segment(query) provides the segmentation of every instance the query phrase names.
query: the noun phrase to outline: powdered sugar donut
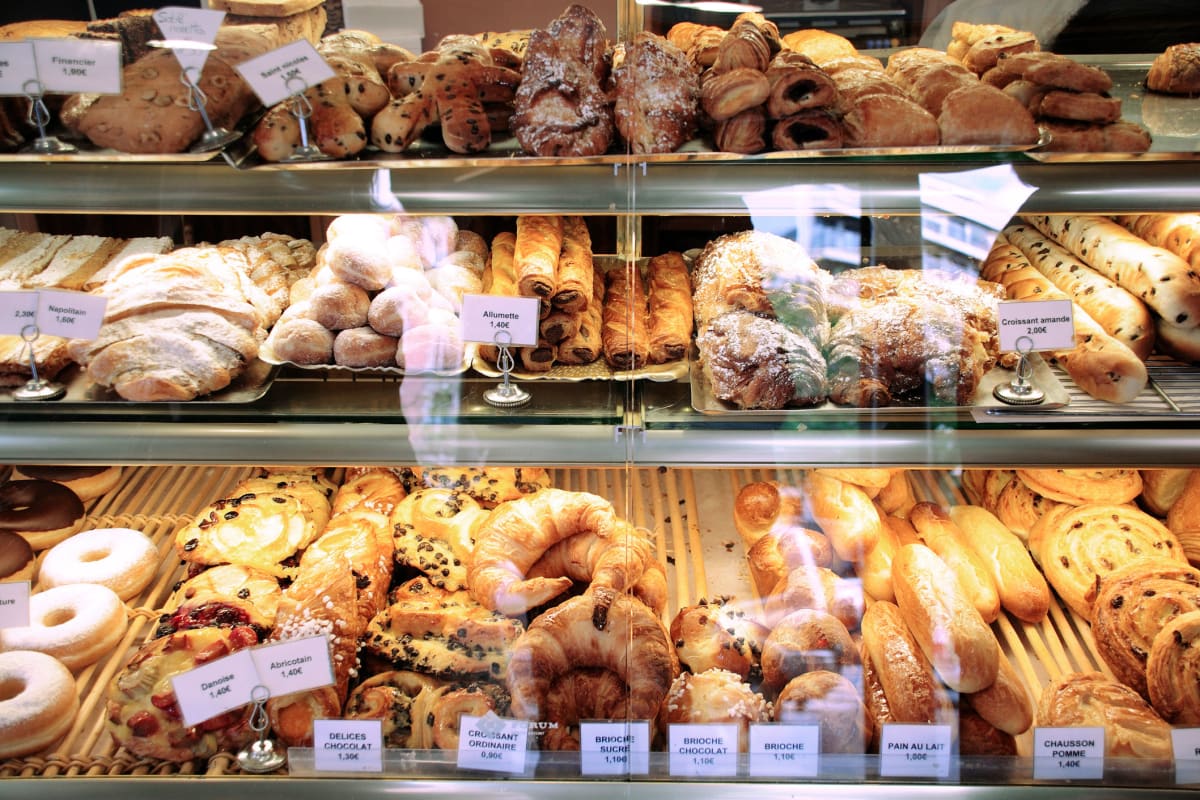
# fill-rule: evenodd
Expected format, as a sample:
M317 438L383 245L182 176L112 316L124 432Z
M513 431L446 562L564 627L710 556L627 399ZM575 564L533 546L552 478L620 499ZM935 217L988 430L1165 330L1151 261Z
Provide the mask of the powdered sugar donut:
M66 733L73 724L79 709L79 700L73 675L60 661L46 654L32 651L0 652L0 758L9 758L39 752L48 748Z
M98 583L111 589L123 600L128 600L142 591L153 579L159 563L159 555L152 541L142 532L126 528L105 528L83 531L51 548L45 555L39 573L39 582L43 589L74 583Z
M76 671L93 663L112 650L125 633L128 623L124 603L111 588L97 584L79 583L60 586L32 595L30 599L30 626L0 629L0 651L27 650L37 651L55 657L71 670Z

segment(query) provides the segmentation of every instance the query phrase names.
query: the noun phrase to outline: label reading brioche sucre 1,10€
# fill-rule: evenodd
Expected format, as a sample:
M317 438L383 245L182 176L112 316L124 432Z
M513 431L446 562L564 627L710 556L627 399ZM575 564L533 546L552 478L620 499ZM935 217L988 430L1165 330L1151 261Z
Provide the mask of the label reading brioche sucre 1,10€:
M268 689L272 698L329 685L334 682L328 635L318 635L286 640L253 648L251 652L260 677L260 683Z
M1104 773L1105 729L1098 727L1040 727L1033 730L1034 779L1102 779Z
M536 346L538 341L539 299L530 297L505 297L486 295L468 294L463 296L463 305L461 315L464 341L492 344L502 344L518 346Z
M314 766L318 771L335 772L378 773L383 772L382 720L348 720L316 719L314 723Z
M107 304L107 298L80 292L60 290L38 290L36 323L41 334L88 340L96 338L103 323Z
M1002 301L998 303L999 348L1003 352L1032 352L1074 348L1075 344L1073 317L1073 303L1069 300L1041 300L1037 301Z
M9 582L0 582L0 628L25 627L30 626L30 603L31 585L29 581L13 581Z
M942 778L949 777L952 758L951 746L952 740L951 726L947 725L925 724L884 724L880 741L880 775L887 777L923 777Z
M739 726L735 724L706 724L674 723L669 726L669 770L671 775L683 777L727 777L736 776L738 767L739 739Z
M122 91L121 44L116 41L79 39L32 39L38 78L43 94L64 94L85 93L114 95Z
M26 327L37 323L38 303L38 293L30 291L5 291L0 293L0 335L19 335Z
M1200 728L1192 727L1190 728L1173 728L1171 733L1175 766L1175 780L1177 784L1189 784L1200 783Z
M581 772L585 775L643 775L649 773L650 726L647 720L625 722L580 721Z
M749 769L751 777L815 777L819 770L819 727L815 725L759 723L750 725L749 756Z
M30 81L37 80L37 70L32 41L15 41L13 42L0 42L0 96L16 96L30 94Z
M501 718L490 712L482 717L464 715L460 717L459 742L456 765L460 768L521 775L526 769L529 724L525 721Z
M265 106L273 106L291 96L335 77L334 71L324 60L309 41L300 39L238 65L234 68L246 80Z
M243 649L174 676L170 679L185 725L191 727L252 701L254 688L260 684L257 668L249 650Z

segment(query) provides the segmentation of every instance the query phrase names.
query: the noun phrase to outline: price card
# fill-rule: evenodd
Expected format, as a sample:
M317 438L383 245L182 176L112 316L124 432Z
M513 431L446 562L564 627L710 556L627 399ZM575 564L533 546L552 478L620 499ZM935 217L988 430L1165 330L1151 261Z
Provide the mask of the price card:
M750 775L754 777L814 777L818 774L820 730L818 725L786 724L751 724L750 729L749 760Z
M1073 318L1073 303L1069 300L1043 300L1039 301L1002 301L998 303L999 348L1004 352L1027 351L1041 351L1073 348L1075 344Z
M670 724L669 729L669 773L674 776L695 777L728 777L737 775L737 758L739 750L739 726L735 724Z
M248 83L266 106L272 106L299 92L335 77L335 73L317 52L309 41L301 39L238 65L236 69Z
M1102 779L1104 772L1105 732L1103 727L1045 727L1034 729L1033 741L1034 779Z
M314 723L314 765L317 770L364 773L381 773L383 769L382 720L342 720L316 719Z
M251 654L259 675L261 684L267 687L272 698L332 684L334 680L328 637L322 634L313 636L286 640L253 648Z
M481 717L464 715L460 717L459 742L456 765L461 768L516 774L524 773L526 768L528 737L528 722L520 720L503 719L491 712Z
M42 290L37 293L38 299L36 323L41 334L89 340L96 338L103 323L107 301L105 297L79 292L60 290Z
M463 340L495 345L499 333L506 344L526 346L535 346L538 341L540 302L536 297L502 297L487 295L465 294L463 298L463 305L460 317L463 323ZM503 339L503 333L508 333L509 340Z
M225 12L214 10L170 6L159 9L153 13L153 17L164 37L163 45L172 49L183 70L197 83L205 62L214 42Z
M121 44L115 41L78 39L32 39L38 76L45 94L57 93L70 94L74 93L119 94L122 88L121 55Z
M29 604L31 589L30 581L18 581L0 582L0 628L26 627L30 626L30 611Z
M190 727L251 702L253 690L260 682L250 650L244 649L171 677L171 683L185 724Z
M0 42L0 95L9 96L30 94L30 81L36 81L38 76L33 46L31 41L15 41L11 42Z
M902 724L884 724L880 742L880 775L887 777L923 777L944 778L949 777L952 759L951 746L952 738L950 725Z
M37 323L38 301L38 293L30 291L8 291L0 293L0 334L7 335L19 335L25 327Z
M643 775L649 773L650 728L648 720L623 722L580 721L581 769L583 775L621 775L632 774Z
M1175 766L1175 779L1177 784L1187 784L1200 783L1200 728L1175 728L1171 731Z

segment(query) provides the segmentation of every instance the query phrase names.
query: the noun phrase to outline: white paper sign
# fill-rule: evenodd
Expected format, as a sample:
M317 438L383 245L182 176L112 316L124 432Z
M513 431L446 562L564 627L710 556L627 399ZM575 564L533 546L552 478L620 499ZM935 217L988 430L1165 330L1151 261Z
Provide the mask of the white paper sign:
M737 758L739 750L739 726L735 724L690 724L670 724L669 729L669 773L674 776L695 777L730 777L737 775Z
M335 76L333 69L324 61L309 41L301 39L238 65L236 69L250 85L265 106L271 106Z
M364 773L368 772L379 773L383 771L382 720L343 720L315 719L314 724L314 766L319 771L334 771Z
M34 87L29 82L38 80L37 69L32 42L26 41L14 41L12 42L0 42L0 95L10 96L31 94Z
M1030 351L1042 351L1074 348L1075 344L1073 317L1073 303L1069 300L1043 300L1039 301L1000 301L998 306L999 345L1001 352Z
M198 82L201 72L225 15L224 11L171 6L159 9L153 13L153 17L163 35L166 45L171 48L184 71L192 78L193 82Z
M520 720L503 719L490 712L482 717L460 716L459 742L456 765L460 768L517 774L525 773L528 737L528 722Z
M0 293L0 334L7 335L20 335L25 327L36 324L37 320L38 298L37 292L27 291L8 291Z
M1172 738L1175 767L1175 779L1177 784L1187 784L1200 783L1200 728L1172 728Z
M580 721L581 769L583 775L623 775L630 774L643 775L649 773L650 728L648 720L623 722Z
M784 724L751 724L750 729L749 756L750 775L754 777L815 777L819 770L820 728L816 725Z
M96 338L103 323L107 301L105 297L79 292L60 290L42 290L37 293L38 299L36 323L41 334L89 340Z
M30 601L31 585L29 580L19 581L0 582L0 628L28 627L30 623Z
M251 653L262 684L269 690L272 698L333 684L334 678L327 635L321 635L285 640L254 648Z
M903 724L885 724L881 735L880 746L880 775L887 777L925 777L942 778L949 777L952 759L951 746L952 740L951 727L947 725Z
M122 86L121 45L116 41L77 39L32 39L34 47L37 70L43 93L73 93L120 94Z
M172 677L171 682L185 725L193 726L226 712L252 702L254 689L260 682L250 650L244 649Z
M1105 732L1103 727L1049 727L1035 728L1033 737L1034 779L1102 779L1104 774Z
M535 346L538 341L538 332L540 305L538 298L528 297L504 297L488 295L466 294L463 298L463 305L461 315L464 341L525 346Z

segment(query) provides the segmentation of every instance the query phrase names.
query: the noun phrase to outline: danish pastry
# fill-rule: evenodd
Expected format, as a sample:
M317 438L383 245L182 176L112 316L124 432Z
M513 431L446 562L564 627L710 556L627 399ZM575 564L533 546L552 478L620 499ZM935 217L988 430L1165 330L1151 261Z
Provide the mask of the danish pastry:
M1192 610L1178 615L1164 626L1155 637L1146 665L1146 681L1151 705L1164 719L1173 724L1193 726L1200 722L1200 648L1196 647L1200 635L1200 610Z
M1137 757L1154 759L1166 763L1172 758L1171 727L1133 690L1097 672L1065 674L1042 689L1035 722L1039 726L1095 726L1105 728L1105 754L1109 757Z

